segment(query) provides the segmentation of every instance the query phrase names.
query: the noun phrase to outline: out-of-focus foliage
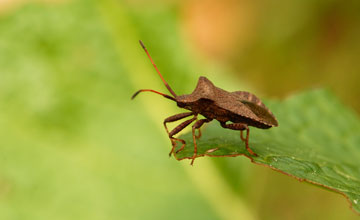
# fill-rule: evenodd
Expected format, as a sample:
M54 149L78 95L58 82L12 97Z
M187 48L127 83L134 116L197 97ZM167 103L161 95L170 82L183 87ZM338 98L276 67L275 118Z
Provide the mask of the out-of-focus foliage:
M298 0L288 1L269 0L265 1L256 1L246 0L238 1L226 0L222 1L208 0L203 0L186 4L184 11L187 16L186 26L190 30L188 34L196 43L192 44L207 55L215 60L220 60L227 66L232 68L234 73L254 85L259 91L271 96L285 97L289 92L326 85L334 90L345 101L360 112L360 103L357 99L360 95L360 65L358 61L360 52L360 1L323 0L311 1Z
M205 219L300 219L319 218L334 219L354 217L340 197L294 181L260 167L252 165L244 158L221 158L196 161L196 166L191 167L186 163L180 163L167 157L171 145L162 126L162 119L179 111L174 104L155 95L143 94L133 102L129 98L137 89L148 88L166 91L137 41L141 38L149 49L155 61L174 90L179 94L192 91L199 73L209 76L221 87L242 90L247 83L226 75L226 68L202 65L193 59L196 49L192 50L184 39L182 22L184 2L114 1L73 0L24 4L0 14L0 219Z
M130 30L135 26L120 29L125 38L115 38L111 32L112 28L118 28L107 24L106 15L102 15L102 6L86 1L75 1L70 3L55 5L32 4L23 6L13 14L1 17L0 26L0 164L0 219L182 219L190 213L195 219L219 219L218 215L195 188L181 166L167 157L167 150L164 146L166 142L148 115L143 110L143 105L139 102L130 102L131 93L136 90L130 81L130 75L146 73L152 66L134 65L134 71L130 71L129 64L145 63L147 61L137 42L140 37ZM134 52L122 51L116 47L117 43L130 46ZM123 20L120 24L131 20L127 15L118 13ZM127 56L133 61L118 58Z
M245 155L252 157L252 161L286 173L299 179L329 188L346 195L355 211L360 212L360 176L359 171L360 163L360 122L357 117L330 94L325 91L315 91L289 98L283 102L277 102L271 103L270 108L278 118L280 126L269 130L251 129L250 142L251 149L259 155L255 157L251 156L246 150L239 136L239 132L229 131L214 123L203 131L204 135L197 142L199 150L198 155L234 157L236 155ZM184 150L176 154L177 159L191 158L193 154L193 144L191 132L183 137L188 143Z

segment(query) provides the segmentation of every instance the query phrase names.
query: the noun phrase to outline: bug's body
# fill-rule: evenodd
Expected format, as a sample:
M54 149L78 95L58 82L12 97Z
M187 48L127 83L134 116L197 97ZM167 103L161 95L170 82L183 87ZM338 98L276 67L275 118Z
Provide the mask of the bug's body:
M142 42L139 42L147 54L159 75L172 96L161 93L154 90L146 89L139 90L133 95L132 100L141 92L147 91L156 93L176 102L178 107L189 110L190 112L181 113L164 119L164 126L167 132L173 146L169 156L174 152L176 145L176 141L180 141L182 144L181 148L176 151L176 153L184 149L186 142L173 136L178 133L193 122L196 121L192 126L192 131L194 146L194 153L191 164L193 163L197 155L197 148L196 139L201 137L200 127L205 123L215 120L219 121L221 126L228 129L236 130L240 130L240 137L245 143L246 149L252 156L257 156L248 146L249 136L249 126L265 129L279 125L275 117L267 107L263 104L259 98L252 94L244 91L228 92L215 86L212 82L205 77L200 77L197 85L195 89L191 94L178 96L175 93L163 78ZM183 119L190 116L194 117L185 121L169 132L166 124ZM198 114L205 116L205 119L197 119ZM247 131L246 139L242 135L243 130ZM199 131L198 135L194 134L196 129Z
M242 91L228 92L215 86L212 82L205 77L200 77L197 85L194 91L188 95L183 95L175 97L178 106L202 115L210 120L214 119L224 123L229 121L235 123L244 123L250 126L265 129L273 126L277 126L278 124L274 116L256 96L248 92Z

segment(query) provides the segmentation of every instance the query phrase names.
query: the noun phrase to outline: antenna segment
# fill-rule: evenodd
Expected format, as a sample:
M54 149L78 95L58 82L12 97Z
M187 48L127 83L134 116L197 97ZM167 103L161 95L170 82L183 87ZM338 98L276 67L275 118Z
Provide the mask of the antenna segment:
M174 101L176 101L175 98L174 98L170 96L154 90L148 89L142 89L138 91L130 98L133 99L140 93L143 92L151 92L161 95L166 98L170 99Z
M175 97L178 96L175 93L168 84L163 77L157 67L150 55L145 46L141 40L139 40L139 42L142 47L146 53L150 60L156 70L158 74L161 78L163 82L171 94Z

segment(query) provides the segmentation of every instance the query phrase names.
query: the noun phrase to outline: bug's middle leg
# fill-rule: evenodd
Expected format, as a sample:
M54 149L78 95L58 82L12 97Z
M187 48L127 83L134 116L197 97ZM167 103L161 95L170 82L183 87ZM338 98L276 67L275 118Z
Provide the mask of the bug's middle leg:
M192 159L191 164L192 166L197 155L197 148L196 139L197 139L201 136L200 129L200 128L203 124L211 121L211 119L203 119L196 121L192 127L192 131L194 146L194 153ZM195 133L196 129L198 129L199 133L198 137Z
M246 124L242 123L237 123L227 124L224 122L222 122L220 123L222 127L227 128L233 130L240 130L240 137L245 143L246 148L249 153L254 156L257 156L257 154L253 152L250 148L248 143L249 141L249 128ZM246 138L243 138L242 131L245 130L247 131Z
M245 142L246 140L247 139L243 137L243 130L240 130L240 136L241 140Z

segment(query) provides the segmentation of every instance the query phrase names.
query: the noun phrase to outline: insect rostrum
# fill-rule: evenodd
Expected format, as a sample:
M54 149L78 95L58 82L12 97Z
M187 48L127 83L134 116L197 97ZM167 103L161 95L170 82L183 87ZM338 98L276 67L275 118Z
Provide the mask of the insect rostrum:
M258 156L249 148L249 126L265 129L278 126L278 122L272 113L255 95L248 92L242 91L229 92L217 87L209 80L205 77L201 76L194 91L190 94L186 95L176 95L175 93L164 79L148 52L143 43L140 41L141 46L142 46L159 75L172 96L164 94L154 90L148 89L143 89L136 92L132 97L133 100L140 92L148 91L156 93L166 98L176 102L178 107L189 110L190 112L181 113L169 117L164 120L164 125L172 144L172 148L169 154L171 156L175 149L177 141L181 142L182 146L176 152L183 150L186 144L184 140L173 137L178 133L193 122L196 121L192 126L192 133L194 145L194 152L191 163L192 165L197 155L197 148L196 139L199 139L201 135L200 128L203 124L215 120L219 121L221 126L224 128L235 130L240 130L240 137L245 143L247 151L254 156ZM186 118L192 116L192 118L181 123L169 132L167 127L167 123L174 122ZM198 115L202 115L206 118L198 120ZM243 137L242 130L246 130L246 137ZM198 135L194 132L198 129Z

